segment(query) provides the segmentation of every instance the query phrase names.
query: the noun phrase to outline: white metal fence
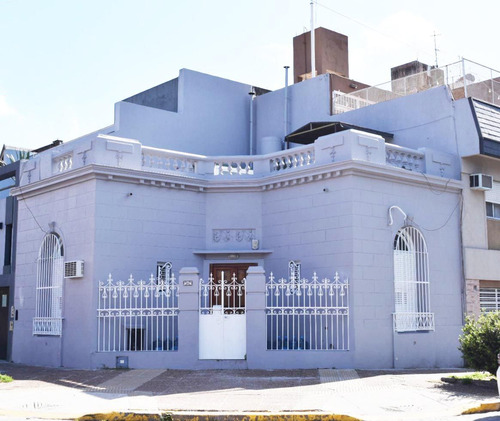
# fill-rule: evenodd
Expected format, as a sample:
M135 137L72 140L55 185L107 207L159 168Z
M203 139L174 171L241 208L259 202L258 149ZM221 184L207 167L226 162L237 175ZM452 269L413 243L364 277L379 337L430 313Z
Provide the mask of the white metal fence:
M267 350L319 350L344 351L349 350L349 290L348 279L342 279L336 271L334 279L324 278L320 280L314 272L312 279L295 279L292 272L290 279L281 278L277 280L271 273L266 284L266 290L267 346Z
M99 291L97 315L98 319L98 337L97 352L127 351L178 351L178 283L173 274L167 279L155 278L152 274L148 281L141 280L136 282L131 274L127 282L119 281L115 282L110 274L106 282L99 282Z

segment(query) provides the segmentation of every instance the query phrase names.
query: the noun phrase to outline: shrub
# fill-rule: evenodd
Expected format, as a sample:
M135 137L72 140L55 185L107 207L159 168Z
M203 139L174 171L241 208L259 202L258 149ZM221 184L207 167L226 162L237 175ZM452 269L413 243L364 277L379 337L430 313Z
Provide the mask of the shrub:
M460 344L459 349L462 353L464 359L467 366L480 371L487 371L494 375L498 367L497 354L500 353L500 312L489 312L481 315L477 320L471 317L467 316L462 335L460 335L459 340Z
M12 382L13 380L13 378L9 376L4 374L0 374L0 383L5 383Z

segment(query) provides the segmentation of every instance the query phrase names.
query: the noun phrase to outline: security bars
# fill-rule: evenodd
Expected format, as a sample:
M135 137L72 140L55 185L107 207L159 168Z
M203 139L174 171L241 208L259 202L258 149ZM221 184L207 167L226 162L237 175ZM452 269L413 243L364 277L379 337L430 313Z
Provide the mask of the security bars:
M97 315L98 319L98 335L97 352L133 351L178 351L178 283L173 273L169 279L155 278L152 274L148 281L141 280L136 282L131 274L127 282L119 281L115 282L110 274L106 282L99 282L99 291Z

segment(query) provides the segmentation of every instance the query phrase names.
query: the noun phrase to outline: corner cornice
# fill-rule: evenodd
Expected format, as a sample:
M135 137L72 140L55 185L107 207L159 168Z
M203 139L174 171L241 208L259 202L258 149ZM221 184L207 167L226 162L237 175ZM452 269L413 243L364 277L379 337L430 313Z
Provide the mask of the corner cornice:
M72 170L26 185L12 189L12 195L26 198L91 180L112 181L206 193L264 191L290 187L302 184L344 176L357 176L412 185L421 185L458 191L462 190L462 184L461 180L448 179L407 170L387 165L376 164L365 161L350 160L340 162L296 168L259 177L253 176L231 176L217 177L213 176L205 177L190 173L170 172L156 172L115 167L92 164Z

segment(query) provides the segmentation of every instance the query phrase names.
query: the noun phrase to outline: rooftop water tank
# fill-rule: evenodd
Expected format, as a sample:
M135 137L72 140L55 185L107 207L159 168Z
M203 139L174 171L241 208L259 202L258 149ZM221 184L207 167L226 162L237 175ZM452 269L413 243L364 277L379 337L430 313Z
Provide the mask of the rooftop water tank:
M280 151L282 150L282 146L281 139L276 136L266 136L259 139L257 146L257 155L263 155Z

